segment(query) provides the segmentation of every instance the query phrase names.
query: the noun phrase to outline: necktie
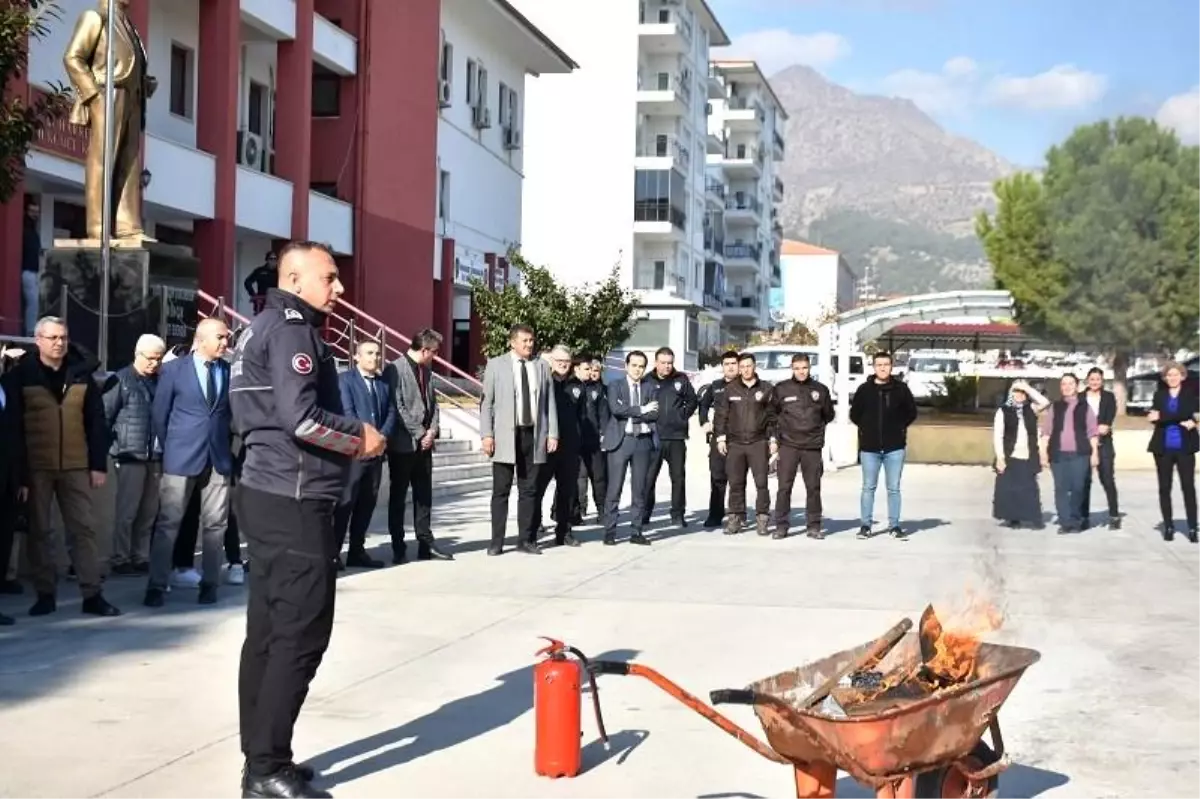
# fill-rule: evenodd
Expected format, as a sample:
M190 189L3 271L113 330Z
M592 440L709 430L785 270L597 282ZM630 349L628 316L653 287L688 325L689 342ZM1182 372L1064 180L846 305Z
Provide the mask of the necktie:
M217 399L217 388L216 379L215 362L210 361L205 364L207 372L206 389L206 398L209 410L212 410L216 403Z
M366 377L365 380L372 403L372 421L377 423L380 410L380 406L378 393L376 387L376 379L372 377Z
M528 362L524 360L520 360L521 384L521 426L531 426L533 417L531 395L528 374Z

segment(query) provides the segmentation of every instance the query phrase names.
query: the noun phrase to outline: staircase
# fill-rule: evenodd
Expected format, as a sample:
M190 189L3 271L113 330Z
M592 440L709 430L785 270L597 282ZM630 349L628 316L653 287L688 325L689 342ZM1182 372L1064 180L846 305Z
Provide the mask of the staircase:
M439 357L434 362L451 377L434 372L434 389L439 401L441 427L434 454L434 499L491 489L491 463L479 448L479 398L482 393L482 384L472 376ZM349 368L352 354L360 341L370 340L380 343L387 361L402 357L411 343L410 339L339 298L336 310L330 314L324 332L324 338L333 351L341 368ZM197 313L200 318L221 318L234 330L250 326L250 319L229 307L223 299L198 290L196 294ZM386 497L387 474L380 494Z

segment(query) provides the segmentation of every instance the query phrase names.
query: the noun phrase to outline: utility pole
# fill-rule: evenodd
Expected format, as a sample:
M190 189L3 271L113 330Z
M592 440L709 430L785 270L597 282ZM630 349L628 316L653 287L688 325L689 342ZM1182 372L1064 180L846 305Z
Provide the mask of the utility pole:
M104 95L105 122L103 134L103 181L101 249L101 281L98 328L99 332L98 353L101 370L107 371L109 351L109 325L113 198L113 156L115 89L112 79L114 71L115 48L112 43L116 41L115 22L117 11L114 0L106 6L106 37L107 43Z

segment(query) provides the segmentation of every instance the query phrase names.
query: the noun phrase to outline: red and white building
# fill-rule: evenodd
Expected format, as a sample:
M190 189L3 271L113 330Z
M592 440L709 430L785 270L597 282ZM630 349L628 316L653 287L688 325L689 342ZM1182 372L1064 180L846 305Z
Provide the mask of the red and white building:
M131 0L129 13L144 39L159 89L149 103L144 147L146 232L161 242L189 248L198 261L197 286L247 313L251 304L241 283L269 252L291 238L328 242L339 255L349 302L403 332L431 324L448 335L470 328L469 298L462 297L461 270L482 262L490 279L503 280L502 257L521 229L522 143L509 134L522 128L526 76L573 70L572 59L503 0ZM63 122L38 140L29 154L24 188L0 212L0 317L18 320L23 194L41 196L43 247L53 247L53 239L83 237L82 159L87 132ZM67 82L61 59L75 19L96 0L60 0L64 18L31 48L28 84L15 87L19 92ZM457 349L470 368L466 344Z

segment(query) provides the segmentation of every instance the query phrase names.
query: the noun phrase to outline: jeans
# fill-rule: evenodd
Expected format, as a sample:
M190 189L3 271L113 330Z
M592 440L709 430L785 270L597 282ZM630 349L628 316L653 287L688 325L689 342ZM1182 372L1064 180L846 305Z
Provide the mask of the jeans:
M860 507L860 517L862 526L872 526L875 494L881 467L885 474L889 528L898 527L900 522L901 504L900 482L906 455L905 448L885 453L871 452L861 452L860 457L863 479Z
M22 303L24 331L25 336L33 336L39 312L40 296L39 273L35 271L23 271L21 275Z
M1079 454L1071 452L1060 452L1051 463L1051 470L1053 475L1056 510L1059 526L1068 529L1079 529L1082 525L1082 498L1090 468L1090 455Z

